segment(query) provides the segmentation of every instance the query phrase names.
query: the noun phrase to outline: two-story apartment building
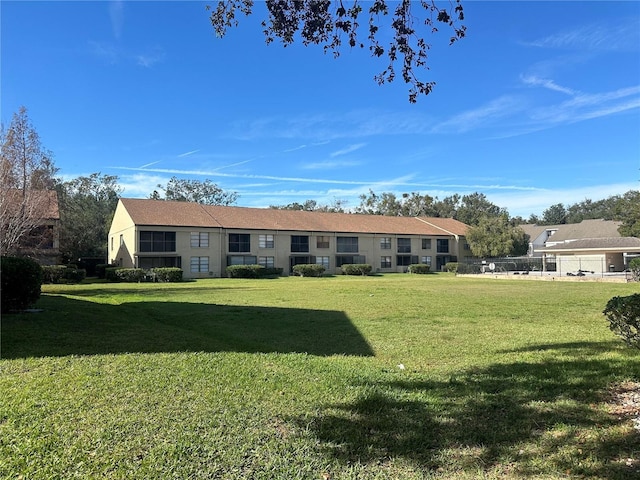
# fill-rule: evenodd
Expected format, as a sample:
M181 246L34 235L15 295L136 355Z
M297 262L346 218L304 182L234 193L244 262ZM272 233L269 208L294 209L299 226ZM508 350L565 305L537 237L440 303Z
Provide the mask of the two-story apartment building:
M370 263L376 272L404 272L410 264L421 263L429 264L435 270L439 270L447 263L470 254L464 236L468 227L459 221L445 218L397 217L202 205L195 203L122 198L118 203L109 234L109 262L125 267L151 268L168 266L183 268L185 278L217 277L224 276L227 265L258 264L268 267L282 268L286 276L296 264L314 263L323 265L328 273L339 273L342 264L359 263Z

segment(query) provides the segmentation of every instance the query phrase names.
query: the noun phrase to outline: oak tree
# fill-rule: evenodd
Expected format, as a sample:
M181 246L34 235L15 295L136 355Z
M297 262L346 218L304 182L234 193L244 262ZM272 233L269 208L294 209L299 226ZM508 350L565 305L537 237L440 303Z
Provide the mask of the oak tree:
M340 49L345 42L350 47L368 48L373 57L387 57L387 66L373 78L379 84L393 82L397 75L396 62L400 63L400 76L409 87L409 102L415 103L419 95L429 95L436 83L420 79L417 69L427 69L428 52L431 47L426 36L437 32L440 26L446 26L450 31L449 44L454 43L465 36L464 13L461 0L452 0L444 6L438 6L434 0L388 2L384 0L374 0L369 2L340 0L335 2L324 0L305 1L301 0L266 0L268 18L261 22L267 45L278 39L286 46L292 44L298 34L304 46L312 44L322 45L325 52L330 52L337 58L340 54ZM211 11L210 20L217 36L223 37L229 28L238 26L238 16L253 14L254 0L222 0L214 6L207 5L207 10ZM385 44L382 37L391 38ZM366 25L363 32L360 24Z
M151 193L150 198L158 200L179 201L194 202L209 205L217 205L228 206L232 205L237 201L238 195L236 192L229 192L224 190L207 178L205 181L196 180L180 179L174 176L168 182L165 186L158 184L158 189ZM164 196L159 192L163 190Z

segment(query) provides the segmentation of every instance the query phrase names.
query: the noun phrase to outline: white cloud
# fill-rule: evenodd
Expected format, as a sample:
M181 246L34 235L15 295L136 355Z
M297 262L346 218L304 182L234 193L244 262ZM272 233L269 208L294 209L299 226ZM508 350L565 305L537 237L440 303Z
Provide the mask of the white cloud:
M432 133L464 133L478 128L490 126L497 120L502 119L523 111L525 107L525 103L523 99L519 97L508 95L504 95L488 102L480 107L457 114L433 127Z
M636 51L640 49L640 31L637 26L637 18L633 19L625 19L623 23L616 25L592 24L557 33L525 43L527 45L542 48L565 49L590 51Z
M534 75L529 75L527 76L522 76L521 78L524 83L529 86L540 86L545 88L572 96L580 93L570 88L561 86L557 84L553 81L549 79L538 77Z
M345 155L353 152L358 150L362 148L367 145L364 143L357 143L359 144L354 144L350 145L345 148L331 153L329 157L333 157Z

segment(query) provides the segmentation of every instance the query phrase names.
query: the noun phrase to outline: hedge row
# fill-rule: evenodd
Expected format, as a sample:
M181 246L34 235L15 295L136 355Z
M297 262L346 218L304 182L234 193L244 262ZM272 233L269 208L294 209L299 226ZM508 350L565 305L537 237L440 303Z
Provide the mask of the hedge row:
M35 304L40 297L43 277L43 272L41 267L36 261L27 258L7 257L0 257L0 276L1 292L2 298L0 311L3 313L25 310Z
M81 283L86 277L86 269L79 269L74 265L52 265L50 266L42 266L43 274L43 283L51 284L72 283Z
M183 280L183 269L172 267L154 268L147 270L139 268L106 267L105 270L105 277L108 281L115 282L135 283L144 282L179 282Z
M253 264L255 265L234 265L226 267L226 273L229 278L262 278L273 277L282 275L283 269L281 268L267 268L261 265Z

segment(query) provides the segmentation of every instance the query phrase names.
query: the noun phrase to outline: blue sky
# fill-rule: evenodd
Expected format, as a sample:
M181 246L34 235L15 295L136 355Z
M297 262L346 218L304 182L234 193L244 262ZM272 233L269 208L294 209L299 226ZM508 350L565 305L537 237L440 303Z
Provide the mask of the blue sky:
M126 197L145 197L171 177L214 180L222 189L239 193L238 205L266 207L311 199L327 204L340 200L355 208L360 193L417 192L443 198L449 195L480 192L514 216L539 214L551 204L596 200L640 188L640 2L499 2L465 1L467 37L450 47L445 27L436 35L426 34L431 44L429 68L420 75L437 83L433 93L410 105L407 86L399 80L379 87L372 79L387 64L369 56L368 50L343 48L337 60L317 47L266 45L259 23L263 18L264 4L256 1L255 13L221 39L216 37L208 19L207 2L114 2L1 1L1 117L6 126L20 106L24 104L44 146L52 151L61 175L68 179L96 172L118 176Z

